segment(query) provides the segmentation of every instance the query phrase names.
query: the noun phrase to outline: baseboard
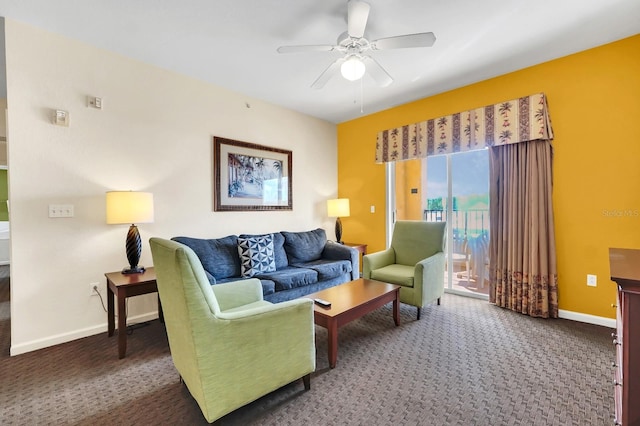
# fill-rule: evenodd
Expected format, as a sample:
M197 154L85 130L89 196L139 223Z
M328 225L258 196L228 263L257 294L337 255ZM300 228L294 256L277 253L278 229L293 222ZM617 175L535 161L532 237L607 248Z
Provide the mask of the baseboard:
M64 333L11 346L9 355L14 356L33 351L87 337L98 334L107 332L107 324L105 324L86 328L67 333ZM128 317L127 322L129 325L153 320L158 318L158 312L152 312L150 313Z
M592 324L612 328L616 328L616 320L614 319L575 312L564 310L558 310L559 318Z
M82 338L106 332L108 324L104 324L74 331L69 333L64 333L11 346L10 351L11 356L19 355L25 353L68 342ZM617 320L613 319L564 310L559 310L559 318L597 325L615 329ZM150 313L129 317L127 322L130 324L150 321L158 318L158 312L152 312Z

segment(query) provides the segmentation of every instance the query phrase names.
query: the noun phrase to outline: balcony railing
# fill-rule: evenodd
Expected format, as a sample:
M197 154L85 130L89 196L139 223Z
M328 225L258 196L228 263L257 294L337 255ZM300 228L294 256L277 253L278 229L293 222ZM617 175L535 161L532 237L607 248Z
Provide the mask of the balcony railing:
M452 217L448 219L446 210L424 210L424 217L425 221L432 222L447 221L449 226L453 228L454 240L458 239L473 238L489 234L489 209L472 209L470 210L452 210Z
M431 222L447 221L448 226L453 229L453 238L451 250L452 258L452 269L456 283L467 283L462 286L468 291L471 287L474 292L486 293L489 287L484 285L488 282L488 268L489 230L489 209L472 209L470 210L453 210L451 218L447 220L447 212L443 210L424 210L424 220Z

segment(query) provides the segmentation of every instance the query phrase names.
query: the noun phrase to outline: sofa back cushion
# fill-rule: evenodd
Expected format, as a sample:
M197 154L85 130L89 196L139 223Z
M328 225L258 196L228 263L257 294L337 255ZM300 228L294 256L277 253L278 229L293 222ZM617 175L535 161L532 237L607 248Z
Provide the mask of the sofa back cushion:
M223 238L213 239L202 239L187 237L175 237L171 239L189 247L194 251L200 260L205 270L217 280L232 277L240 277L240 262L238 252L237 239L237 235L231 235Z
M311 231L301 232L289 232L283 231L281 232L284 237L284 247L290 264L308 262L320 259L327 240L324 229L319 228Z
M280 232L276 232L272 234L241 234L238 238L264 237L268 235L273 235L273 247L275 262L275 266L277 270L283 269L288 266L288 259L284 247L285 238Z

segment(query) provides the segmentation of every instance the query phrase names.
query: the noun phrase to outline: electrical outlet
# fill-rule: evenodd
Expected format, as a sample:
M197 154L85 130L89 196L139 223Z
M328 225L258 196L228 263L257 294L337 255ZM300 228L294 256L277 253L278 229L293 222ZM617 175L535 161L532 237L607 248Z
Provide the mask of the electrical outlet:
M587 274L587 286L597 287L597 275Z
M98 296L99 294L99 287L100 283L96 282L89 284L90 290L90 296Z

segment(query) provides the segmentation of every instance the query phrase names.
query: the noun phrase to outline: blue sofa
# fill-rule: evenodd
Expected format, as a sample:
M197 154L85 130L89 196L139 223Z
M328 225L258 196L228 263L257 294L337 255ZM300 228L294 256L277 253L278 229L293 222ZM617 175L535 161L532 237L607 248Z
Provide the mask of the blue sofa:
M180 236L172 239L191 248L201 261L208 279L212 285L251 278L260 278L265 300L276 303L297 298L343 283L359 278L359 252L353 248L327 240L325 231L319 228L311 231L301 232L291 232L283 231L270 234L250 235L232 235L215 239L203 239Z

